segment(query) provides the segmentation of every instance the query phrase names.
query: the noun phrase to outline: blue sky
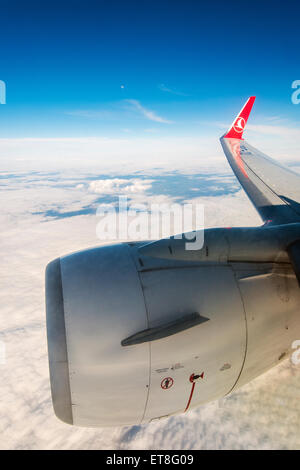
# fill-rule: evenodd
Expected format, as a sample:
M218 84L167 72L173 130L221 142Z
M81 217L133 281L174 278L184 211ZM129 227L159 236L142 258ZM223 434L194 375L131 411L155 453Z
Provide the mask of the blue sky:
M248 96L257 94L256 119L260 122L277 119L295 127L300 121L300 107L291 103L291 83L300 77L299 52L300 48L299 21L300 7L298 2L265 1L257 3L252 1L205 2L195 1L99 1L29 2L3 0L0 5L1 21L1 50L0 79L5 81L7 86L7 105L0 105L0 138L40 137L141 136L183 136L220 135L220 130L214 123L230 122Z

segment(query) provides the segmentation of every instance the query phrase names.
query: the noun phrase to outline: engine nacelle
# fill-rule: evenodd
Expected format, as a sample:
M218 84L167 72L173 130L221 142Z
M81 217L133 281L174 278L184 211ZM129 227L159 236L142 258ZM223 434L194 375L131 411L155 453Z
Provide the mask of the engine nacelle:
M299 288L291 267L287 262L274 268L274 263L234 263L226 261L197 261L162 259L144 255L139 243L126 243L90 249L59 258L48 265L46 273L46 298L48 345L52 396L55 413L62 421L79 426L116 426L142 423L188 410L203 403L222 397L276 364L290 352L292 341L300 337Z

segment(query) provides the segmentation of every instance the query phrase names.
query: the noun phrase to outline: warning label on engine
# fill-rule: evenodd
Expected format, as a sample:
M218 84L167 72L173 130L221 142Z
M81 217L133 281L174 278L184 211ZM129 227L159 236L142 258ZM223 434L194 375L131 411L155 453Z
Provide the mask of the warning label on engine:
M163 379L161 383L161 388L165 390L168 389L169 389L173 386L174 382L173 378L169 377L167 377Z

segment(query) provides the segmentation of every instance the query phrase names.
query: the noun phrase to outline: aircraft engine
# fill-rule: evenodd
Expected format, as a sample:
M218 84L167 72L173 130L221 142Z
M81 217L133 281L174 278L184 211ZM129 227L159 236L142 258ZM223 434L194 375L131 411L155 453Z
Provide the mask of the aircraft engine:
M224 257L206 260L176 259L151 256L142 250L142 243L125 243L98 247L62 257L49 263L46 272L46 302L48 346L53 407L58 418L68 423L81 426L116 426L142 423L188 410L198 405L224 396L274 365L288 354L295 334L300 331L299 304L299 288L291 266L286 260L274 269L274 262L259 263L236 260L232 262ZM214 236L211 243L218 243Z

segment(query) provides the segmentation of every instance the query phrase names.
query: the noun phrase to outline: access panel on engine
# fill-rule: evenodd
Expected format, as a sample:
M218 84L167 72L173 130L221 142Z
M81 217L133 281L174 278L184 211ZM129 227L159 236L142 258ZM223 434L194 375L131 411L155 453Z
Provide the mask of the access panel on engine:
M207 266L203 267L155 270L141 273L140 272L149 320L149 328L155 328L165 323L192 313L197 312L209 320L170 336L150 342L151 360L151 374L148 400L143 422L177 412L188 411L191 407L227 394L234 385L240 373L244 359L246 344L246 330L243 306L233 273L230 267L215 267Z

